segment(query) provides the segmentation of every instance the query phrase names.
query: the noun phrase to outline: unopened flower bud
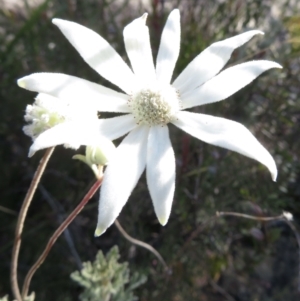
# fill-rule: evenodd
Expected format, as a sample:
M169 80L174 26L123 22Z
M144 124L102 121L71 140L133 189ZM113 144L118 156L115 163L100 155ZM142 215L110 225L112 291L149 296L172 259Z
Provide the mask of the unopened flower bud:
M110 140L103 137L102 138L98 145L86 146L86 148L85 155L76 154L78 155L73 156L73 159L77 159L87 164L93 171L95 175L98 180L102 175L102 168L107 164L114 153L116 149L114 145Z
M93 108L84 107L84 108L75 102L71 102L61 99L55 97L44 93L37 94L37 96L33 105L27 105L24 118L29 124L24 126L23 129L24 133L29 136L34 140L42 133L51 128L63 122L76 121L76 120L81 121L87 120L88 121L98 118L97 114L97 110ZM76 149L81 145L66 145L64 146Z

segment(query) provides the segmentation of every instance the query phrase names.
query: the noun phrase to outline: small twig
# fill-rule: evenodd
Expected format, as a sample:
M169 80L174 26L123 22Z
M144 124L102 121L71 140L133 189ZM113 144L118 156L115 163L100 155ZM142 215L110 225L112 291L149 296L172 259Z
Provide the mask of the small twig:
M232 212L218 212L217 210L216 215L217 217L224 216L233 216L245 218L260 221L268 221L279 220L283 220L287 221L292 220L292 216L291 214L287 212L283 212L281 215L274 217L262 217L249 215L240 213Z
M54 244L58 238L75 218L81 211L98 189L101 186L103 177L96 181L82 200L66 219L59 227L54 233L49 240L43 252L35 263L31 268L27 274L25 278L22 290L22 297L24 298L27 296L30 283L33 276L42 263L43 263L51 249Z
M132 243L146 249L155 255L161 263L164 266L165 270L169 272L170 270L165 261L157 250L150 245L144 242L134 238L129 235L124 229L121 225L118 220L114 220L116 221L114 222L119 231L124 237L126 239Z
M233 216L245 218L254 220L263 221L283 220L290 228L294 234L298 245L299 261L300 263L300 235L294 224L292 223L293 217L291 213L287 212L284 211L281 215L274 217L259 217L233 212L216 212L216 216ZM298 285L298 290L300 293L300 264L299 264Z
M22 301L22 299L18 283L17 274L18 259L21 243L21 235L23 230L24 224L28 209L30 205L38 184L44 171L47 164L53 152L54 147L47 149L44 155L40 162L38 167L35 173L31 183L24 200L19 214L16 228L14 241L12 254L11 269L11 283L13 294L17 301Z
M16 216L17 215L19 214L15 211L0 205L0 211L4 212L8 214Z

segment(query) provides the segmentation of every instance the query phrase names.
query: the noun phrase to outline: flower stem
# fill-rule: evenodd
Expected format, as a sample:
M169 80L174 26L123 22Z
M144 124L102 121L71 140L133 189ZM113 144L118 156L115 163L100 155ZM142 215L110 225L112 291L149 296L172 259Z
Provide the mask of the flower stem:
M47 164L53 152L54 148L53 146L52 148L48 148L40 162L38 167L35 173L30 186L24 200L19 214L16 228L14 241L12 254L11 267L11 283L13 294L17 301L23 301L20 292L17 276L18 259L21 243L21 236L24 226L24 222L30 205L38 184L44 171Z
M217 210L216 215L217 217L224 216L232 216L241 217L243 218L255 220L264 222L278 220L288 220L285 215L284 213L278 216L272 217L266 217L254 216L240 213L234 212L218 212Z
M87 203L95 193L101 185L102 183L103 177L102 177L96 181L82 200L66 219L58 228L51 237L48 242L44 250L38 259L28 272L25 278L22 290L22 297L23 299L27 296L30 283L33 276L42 263L43 263L51 249L54 244L58 238L69 225L81 211Z
M158 251L155 248L148 244L144 242L139 240L132 237L126 232L117 219L116 219L114 223L120 232L124 237L126 239L132 243L139 246L144 248L148 250L155 255L160 262L164 267L165 271L169 272L167 273L171 272L165 261Z

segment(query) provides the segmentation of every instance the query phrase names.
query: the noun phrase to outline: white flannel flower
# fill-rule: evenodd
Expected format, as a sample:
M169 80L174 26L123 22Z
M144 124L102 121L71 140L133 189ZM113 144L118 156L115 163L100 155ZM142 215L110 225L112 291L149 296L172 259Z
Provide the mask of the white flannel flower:
M223 100L250 83L262 73L272 68L282 68L278 63L264 60L246 62L221 71L235 49L250 40L253 36L262 32L255 29L213 44L196 57L171 84L171 78L180 50L180 17L179 10L175 9L170 14L163 30L155 68L152 56L148 28L145 24L147 13L135 20L124 28L124 40L127 53L131 63L132 71L107 41L93 31L76 23L57 19L53 21L88 64L102 76L120 88L126 93L120 93L91 82L72 76L62 74L44 73L30 75L19 80L19 85L29 90L47 93L63 99L78 100L92 104L100 111L127 113L122 116L85 123L62 124L41 134L32 145L32 151L59 144L69 143L71 136L75 134L82 144L101 135L113 140L129 133L118 147L105 172L100 198L98 223L95 235L100 235L114 222L138 181L145 168L148 186L158 220L163 226L168 222L175 189L175 159L167 124L171 123L193 136L208 143L235 151L258 161L266 166L275 181L277 173L276 165L271 155L242 124L218 117L184 111L186 109Z
M23 128L24 133L32 138L33 142L41 134L59 124L71 122L82 122L94 120L98 120L97 111L91 107L85 108L83 111L82 105L74 102L70 102L66 100L59 99L56 97L47 94L39 93L37 96L33 105L27 105L24 118L29 124L25 125ZM65 143L65 147L77 149L80 145L80 141L75 139L72 141ZM31 148L28 156L32 156L35 152L34 148Z

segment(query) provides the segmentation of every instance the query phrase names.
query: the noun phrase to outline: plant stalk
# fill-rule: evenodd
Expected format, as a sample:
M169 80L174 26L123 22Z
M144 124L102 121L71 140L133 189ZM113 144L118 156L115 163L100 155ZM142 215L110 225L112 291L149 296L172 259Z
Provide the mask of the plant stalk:
M82 200L66 219L58 228L50 238L44 250L38 259L31 268L27 274L25 278L22 290L22 297L23 299L27 296L31 280L33 276L37 270L45 260L52 247L58 238L69 225L82 210L87 203L95 193L102 184L103 176L96 181L90 189Z
M17 301L22 301L22 299L19 288L17 276L18 260L21 243L21 235L23 231L24 226L24 222L26 218L28 210L37 187L42 175L49 160L53 152L54 147L52 147L47 149L43 157L40 162L38 167L35 173L31 183L24 200L19 214L16 228L14 241L12 253L11 268L11 276L10 278L11 282L12 290L14 297Z

